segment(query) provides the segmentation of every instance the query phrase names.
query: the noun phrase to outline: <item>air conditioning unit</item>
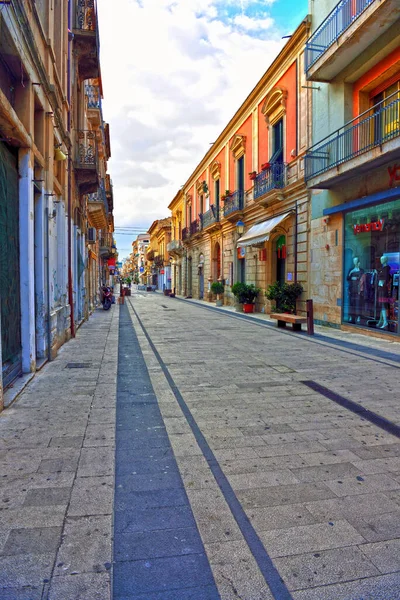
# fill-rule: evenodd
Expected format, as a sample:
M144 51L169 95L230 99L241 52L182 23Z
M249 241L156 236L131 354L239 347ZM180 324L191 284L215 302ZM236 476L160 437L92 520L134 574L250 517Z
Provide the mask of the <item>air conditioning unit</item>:
M88 228L87 237L87 242L90 243L95 243L96 241L96 228L92 227L90 227Z

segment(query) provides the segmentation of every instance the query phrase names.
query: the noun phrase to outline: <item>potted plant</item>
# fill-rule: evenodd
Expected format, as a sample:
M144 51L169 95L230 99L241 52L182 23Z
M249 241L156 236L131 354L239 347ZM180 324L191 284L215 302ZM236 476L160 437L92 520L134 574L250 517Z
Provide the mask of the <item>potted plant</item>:
M211 284L211 292L217 296L216 305L217 306L221 306L223 305L223 301L224 300L220 299L220 295L224 293L224 286L221 282L217 281L212 283Z
M231 290L234 296L235 296L236 302L235 307L237 312L242 312L243 304L243 287L246 285L240 282L236 282L236 283L232 285Z
M221 196L221 200L226 200L226 198L230 197L232 193L230 190L226 190L225 192L226 193Z
M263 171L267 170L271 166L269 162L266 162L261 165L261 170Z
M248 313L254 312L254 301L261 289L256 287L254 284L250 284L242 283L238 282L232 286L232 292L238 300L239 304L243 304L243 312Z
M276 312L296 314L296 300L303 293L303 288L301 284L297 282L293 283L284 283L276 282L270 285L269 285L265 293L267 299L275 302L275 306L274 311Z
M249 176L250 180L255 180L257 176L257 172L255 171L253 171L249 173Z

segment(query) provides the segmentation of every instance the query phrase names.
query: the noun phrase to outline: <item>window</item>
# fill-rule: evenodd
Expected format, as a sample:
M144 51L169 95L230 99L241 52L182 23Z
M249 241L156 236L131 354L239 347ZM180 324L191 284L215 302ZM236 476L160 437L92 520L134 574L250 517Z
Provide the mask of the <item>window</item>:
M375 141L389 139L400 134L400 79L381 92L372 97L372 107L374 115L374 135Z
M272 142L271 146L272 152L270 160L271 163L283 163L283 119L278 120L272 127Z
M244 173L244 155L237 160L236 165L237 173L236 171L237 179L237 190L241 192L245 191L244 190L244 180L245 182Z
M217 179L214 183L214 199L215 197L214 203L218 211L219 208L220 202L220 179Z

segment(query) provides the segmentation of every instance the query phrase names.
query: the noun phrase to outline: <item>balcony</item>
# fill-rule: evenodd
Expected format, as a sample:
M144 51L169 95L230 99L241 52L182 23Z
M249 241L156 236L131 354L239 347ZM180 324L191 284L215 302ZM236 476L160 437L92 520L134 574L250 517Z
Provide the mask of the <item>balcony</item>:
M96 0L77 0L75 20L75 25L73 29L74 39L74 51L78 61L78 70L80 80L93 79L100 76L99 52L99 40L97 22L97 7Z
M85 93L87 100L87 115L93 127L99 127L102 123L101 101L101 97L100 90L99 86L91 85L87 84L85 87Z
M99 246L100 257L104 259L106 259L110 258L114 256L113 239L111 233L103 233L103 234L100 239Z
M108 205L106 197L104 188L99 187L97 191L93 193L87 194L87 206L89 217L90 223L97 229L103 229L107 228L108 224Z
M223 210L224 217L228 218L232 215L235 218L239 218L239 215L235 214L239 211L242 211L244 208L244 190L237 190L232 194L225 198Z
M211 229L219 227L219 207L215 206L216 205L211 205L209 210L204 213L202 213L201 218L201 225L203 230L208 228Z
M190 225L190 236L191 236L195 235L201 231L201 223L200 219L195 219L197 220L192 221Z
M79 189L81 194L95 193L99 185L98 178L98 161L97 150L96 133L93 131L83 131L81 130L77 132L77 138L75 158L75 174Z
M305 54L305 69L308 80L317 81L330 81L355 60L387 30L393 25L400 15L400 8L397 0L341 0L326 18L306 43ZM358 78L372 66L364 56L355 68Z
M108 208L111 213L113 210L113 187L112 182L110 178L110 175L106 175L105 178L105 192L108 203Z
M186 227L182 229L182 239L183 241L187 241L190 237L190 227Z
M309 149L305 157L305 178L310 188L324 188L328 189L344 179L369 170L387 162L398 156L400 129L400 92L397 91L383 101L377 104L319 142Z
M272 163L268 168L257 174L254 185L254 200L261 200L259 203L262 204L262 200L268 194L268 199L270 201L269 192L283 189L287 184L287 163Z
M171 256L181 256L183 252L183 249L182 240L178 239L177 240L173 240L167 244L167 250Z

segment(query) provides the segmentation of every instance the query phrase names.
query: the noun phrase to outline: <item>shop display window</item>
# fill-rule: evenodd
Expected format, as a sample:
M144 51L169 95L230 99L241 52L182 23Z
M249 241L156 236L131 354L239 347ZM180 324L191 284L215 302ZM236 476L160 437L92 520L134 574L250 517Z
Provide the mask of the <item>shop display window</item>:
M345 213L343 300L343 322L363 327L374 328L398 334L399 330L398 308L399 296L400 242L400 200L389 202Z

